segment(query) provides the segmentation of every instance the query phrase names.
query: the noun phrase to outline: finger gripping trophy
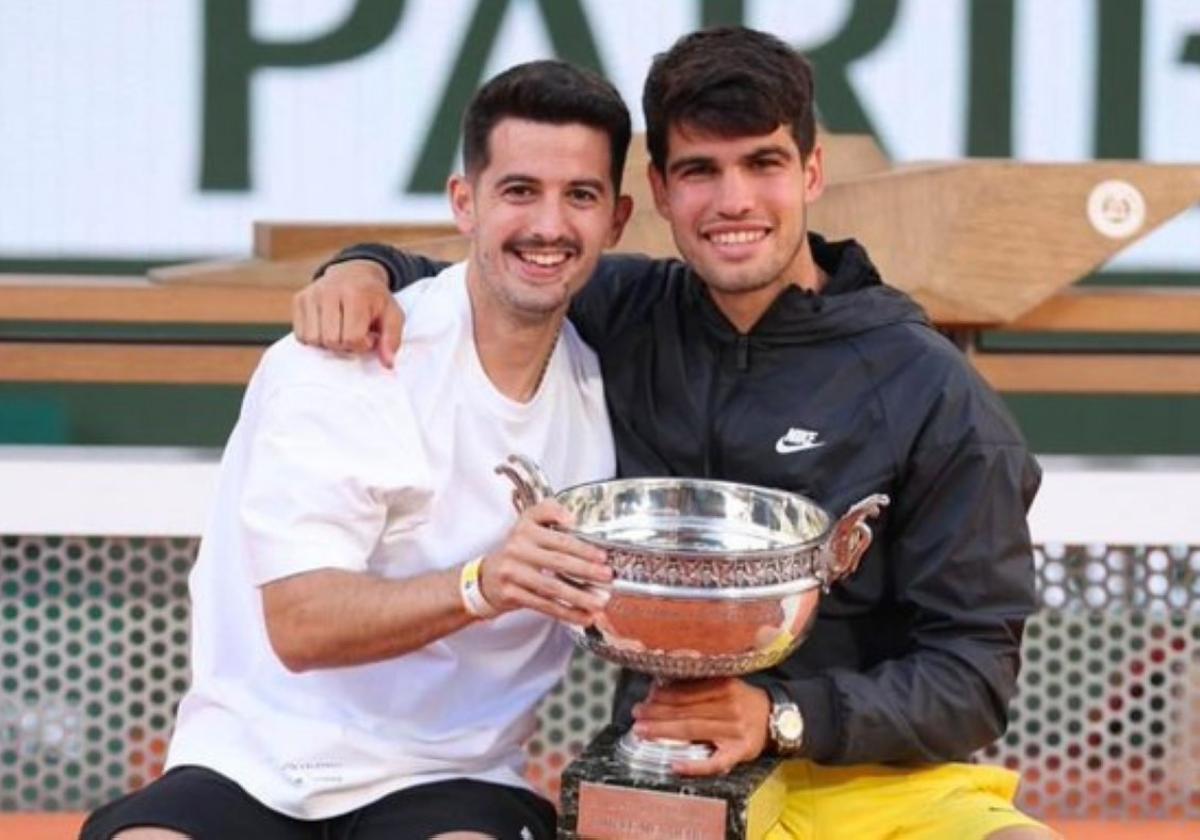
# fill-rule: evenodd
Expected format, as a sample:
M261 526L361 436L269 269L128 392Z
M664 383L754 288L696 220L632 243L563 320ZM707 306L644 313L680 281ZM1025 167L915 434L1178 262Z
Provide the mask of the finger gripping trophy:
M633 478L590 483L554 492L539 466L516 454L495 469L514 483L513 502L519 511L545 498L553 498L575 517L574 535L605 550L614 573L610 598L601 618L589 628L571 627L578 645L611 662L665 680L738 676L769 668L786 659L805 639L816 616L821 592L855 571L873 536L868 523L890 500L877 493L854 504L837 521L816 503L798 494L724 481L678 478ZM691 790L695 780L671 779L672 762L706 758L713 749L708 744L642 739L630 730L614 744L613 756L638 787L622 793L608 780L604 794L588 814L588 781L581 783L577 814L563 812L583 836L655 836L654 815L664 808L635 801L649 780L659 796L672 786ZM685 831L677 822L662 827L661 836L711 836L696 826ZM746 834L726 812L718 836ZM641 821L622 830L620 822L632 818Z

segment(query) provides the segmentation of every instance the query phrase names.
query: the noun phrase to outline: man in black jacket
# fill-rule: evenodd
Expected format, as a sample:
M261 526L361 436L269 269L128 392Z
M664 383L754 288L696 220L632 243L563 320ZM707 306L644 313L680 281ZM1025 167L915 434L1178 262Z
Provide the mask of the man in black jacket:
M1034 608L1034 579L1026 513L1040 481L1040 472L999 399L907 296L883 284L862 247L852 240L833 243L807 231L806 207L823 189L822 151L815 142L812 77L805 59L769 34L734 27L693 33L654 60L643 97L654 199L687 263L623 256L607 257L570 311L575 327L600 355L621 475L710 477L792 490L813 498L836 515L869 493L887 493L893 503L873 524L875 539L856 574L825 597L809 640L782 665L749 678L677 683L649 691L644 679L625 673L618 690L614 717L646 736L712 742L712 758L677 766L680 773L716 774L770 749L806 760L788 763L790 796L781 831L845 836L1048 837L1053 834L1011 807L1016 774L962 762L1002 733L1016 682L1023 622ZM341 350L364 350L373 326L381 356L394 354L400 317L380 278L397 287L436 270L437 265L384 246L364 245L346 249L296 301L296 330L302 340ZM803 720L803 736L787 737L773 723L794 706Z

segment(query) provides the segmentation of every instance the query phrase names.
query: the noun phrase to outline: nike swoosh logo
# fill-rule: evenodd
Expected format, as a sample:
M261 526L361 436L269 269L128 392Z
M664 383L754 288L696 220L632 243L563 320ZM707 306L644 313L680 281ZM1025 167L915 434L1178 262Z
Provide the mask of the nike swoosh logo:
M783 454L788 454L796 452L818 448L824 445L824 441L818 442L809 442L793 443L789 442L785 439L781 439L777 441L775 448L778 453Z

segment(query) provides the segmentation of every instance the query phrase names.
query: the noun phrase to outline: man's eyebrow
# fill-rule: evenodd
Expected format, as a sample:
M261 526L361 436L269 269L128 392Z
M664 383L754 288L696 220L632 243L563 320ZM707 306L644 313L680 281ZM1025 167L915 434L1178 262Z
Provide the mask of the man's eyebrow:
M496 183L500 187L506 186L512 184L524 184L535 183L539 180L534 176L517 172L519 173L509 173L499 178Z
M792 153L788 147L778 144L773 144L756 148L743 157L746 159L774 156L791 157Z
M496 185L499 189L509 185L528 185L541 183L540 179L532 175L517 172L505 174L496 181ZM605 180L598 178L577 178L568 182L571 188L591 188L603 193L607 189Z
M741 156L741 160L751 160L766 157L777 156L788 158L792 156L792 151L784 144L768 144L753 149ZM667 172L674 173L692 166L713 166L715 162L714 156L706 155L692 155L694 156L683 157L669 163Z
M693 156L683 157L669 163L668 168L668 172L675 173L685 168L698 165L712 166L714 162L713 156L695 155Z
M569 182L572 188L590 188L602 193L606 192L606 188L607 183L604 179L594 178L582 178L580 179L574 179Z

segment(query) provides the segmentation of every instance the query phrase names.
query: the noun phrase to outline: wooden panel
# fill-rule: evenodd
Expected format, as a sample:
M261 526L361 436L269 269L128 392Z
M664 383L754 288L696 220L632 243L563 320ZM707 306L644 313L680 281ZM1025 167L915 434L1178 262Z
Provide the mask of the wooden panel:
M151 269L147 275L152 283L167 285L209 285L225 287L272 287L293 292L308 283L316 270L331 254L281 260L263 260L254 258L241 260L220 260L181 264Z
M270 287L165 286L130 278L40 277L0 275L0 320L107 322L113 323L290 324L292 291L286 288Z
M1140 288L1076 288L1065 290L1015 321L1000 328L1007 331L1082 331L1105 332L1200 332L1200 288Z
M262 346L234 346L212 345L52 342L0 342L0 381L11 382L192 384L245 384L266 348Z
M892 166L882 149L870 134L843 134L829 133L819 126L817 138L823 149L824 176L827 183L835 183L885 171Z
M459 233L453 223L329 224L272 222L255 222L254 227L254 256L262 259L277 260L315 254L331 254L347 246L362 242L384 242L397 245L455 236Z
M200 283L156 284L137 278L101 278L77 276L0 275L0 320L61 321L87 321L129 323L210 323L214 324L289 323L292 289L282 286L249 286ZM998 328L1004 331L1123 332L1170 333L1200 332L1200 288L1138 288L1090 288L1068 289L1012 323ZM429 245L450 257L461 240L456 238Z
M998 326L1019 318L1200 199L1200 166L1108 161L1074 164L1038 164L978 160L939 164L899 166L882 173L829 185L822 197L810 206L809 227L832 238L854 237L866 246L886 281L914 296L938 323L971 326ZM1139 189L1145 200L1144 224L1121 240L1104 236L1091 225L1087 211L1089 196L1098 183L1116 179L1125 181Z
M60 342L0 342L0 381L19 382L245 384L266 348L257 346ZM970 359L996 390L1014 393L1179 394L1200 394L1200 355L1156 354L1135 355L1081 354L972 353Z
M197 262L153 269L147 274L152 282L167 285L219 286L225 288L250 287L271 287L292 292L301 288L309 282L315 272L334 252L319 255L279 260L257 259ZM469 245L468 239L460 235L404 243L405 248L422 255L447 262L456 262L466 258Z
M999 391L1013 393L1129 394L1200 394L1200 355L1164 354L1101 354L971 353L971 360L984 377Z

